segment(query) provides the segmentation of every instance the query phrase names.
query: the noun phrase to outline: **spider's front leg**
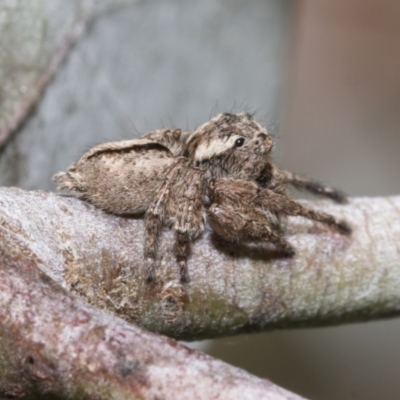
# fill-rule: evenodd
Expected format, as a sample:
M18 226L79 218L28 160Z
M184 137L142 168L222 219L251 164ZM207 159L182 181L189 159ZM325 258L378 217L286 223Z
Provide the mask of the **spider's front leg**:
M252 182L228 179L224 179L211 182L209 189L211 204L208 211L208 219L211 226L216 233L222 238L230 242L235 243L254 241L272 242L281 252L290 257L295 254L293 247L289 244L283 236L279 222L279 217L277 213L265 207L256 207L254 203L259 193L259 186Z
M275 191L274 185L286 184L290 184L299 190L305 190L310 192L315 195L328 198L338 203L343 204L347 202L347 196L342 192L336 189L328 187L320 183L284 170L276 170L275 176L272 181L272 185L268 187Z
M300 216L326 224L344 234L351 234L351 229L345 221L339 220L328 214L310 209L282 194L261 187L254 182L229 179L221 179L211 182L209 189L212 204L209 209L209 221L214 230L221 236L231 241L259 240L270 241L289 255L293 255L294 251L282 236L279 225L279 216Z

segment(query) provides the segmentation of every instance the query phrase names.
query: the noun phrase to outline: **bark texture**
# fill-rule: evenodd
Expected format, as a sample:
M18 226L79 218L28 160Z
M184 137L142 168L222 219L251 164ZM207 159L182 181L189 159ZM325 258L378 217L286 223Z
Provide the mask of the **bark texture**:
M269 247L251 246L235 249L221 242L209 231L194 244L188 265L191 282L184 286L179 281L179 272L171 250L173 243L171 234L166 230L161 240L156 281L148 286L143 280L143 250L144 224L142 219L128 219L107 214L85 202L47 192L27 192L17 189L4 189L0 190L0 217L3 234L13 234L42 271L67 290L78 295L91 304L147 329L179 339L194 340L269 329L332 324L399 315L400 308L400 197L353 199L348 205L340 206L324 202L315 202L311 205L347 220L355 230L351 237L341 236L320 225L298 218L288 219L287 235L298 254L292 259L277 259Z
M344 207L316 201L312 205L348 220L354 228L354 234L349 238L333 233L326 228L302 219L290 219L287 224L288 237L299 253L294 259L275 259L272 250L253 246L241 249L229 248L207 232L194 246L189 264L191 282L182 287L173 256L169 250L173 240L168 231L163 235L156 284L145 285L142 273L143 220L123 218L107 214L80 200L43 191L29 192L18 189L0 188L0 395L25 398L134 399L186 399L189 392L192 399L295 399L299 397L271 383L185 347L170 339L147 332L129 321L153 331L186 340L236 334L242 332L278 328L329 324L398 315L400 308L400 197L354 199Z
M267 381L253 376L241 370L181 345L170 339L152 334L111 315L91 307L68 293L37 268L41 261L25 244L23 239L1 227L0 279L0 395L9 398L46 399L62 398L75 399L202 399L207 400L215 398L234 399L247 399L294 400L301 398Z

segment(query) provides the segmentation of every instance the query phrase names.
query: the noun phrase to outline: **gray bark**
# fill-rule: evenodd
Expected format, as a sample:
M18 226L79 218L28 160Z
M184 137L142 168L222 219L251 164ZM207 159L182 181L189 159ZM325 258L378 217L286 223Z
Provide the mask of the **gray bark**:
M303 219L289 219L287 226L288 237L299 253L293 260L276 260L271 252L255 247L242 250L226 249L207 232L194 246L189 264L191 282L182 287L171 251L172 235L167 231L162 240L156 285L144 284L142 258L143 220L122 218L106 214L83 201L46 192L30 192L3 188L0 192L0 239L2 243L0 257L0 395L40 398L54 395L72 398L153 398L157 396L176 399L187 398L188 390L194 390L193 399L209 399L224 393L224 398L295 399L299 397L263 380L177 344L171 340L150 334L111 315L115 314L150 330L177 338L192 339L236 334L240 332L278 328L332 324L398 315L400 311L400 251L398 245L400 237L400 197L353 199L348 205L340 206L319 202L312 205L349 220L355 231L349 239ZM92 308L73 294L104 310Z
M234 399L253 398L277 400L296 400L301 398L267 381L253 376L239 369L187 348L168 338L154 335L111 315L93 308L63 290L37 268L42 261L30 250L22 231L21 236L1 226L0 278L0 394L8 398L47 399L53 398L84 399L188 399L207 399L215 398Z
M45 192L26 192L15 189L0 189L2 229L12 232L21 240L37 262L39 268L64 288L80 296L90 303L154 332L165 334L178 339L190 340L287 327L326 325L398 315L400 302L400 259L399 255L400 229L400 197L353 199L348 205L340 206L318 201L312 205L350 222L355 232L350 237L342 236L320 225L298 218L289 219L286 230L291 243L298 253L293 259L276 259L270 249L258 246L229 248L208 231L193 246L188 266L191 282L182 286L172 249L174 236L166 230L160 245L156 283L149 285L144 282L143 252L144 220L130 219L109 215L82 201Z

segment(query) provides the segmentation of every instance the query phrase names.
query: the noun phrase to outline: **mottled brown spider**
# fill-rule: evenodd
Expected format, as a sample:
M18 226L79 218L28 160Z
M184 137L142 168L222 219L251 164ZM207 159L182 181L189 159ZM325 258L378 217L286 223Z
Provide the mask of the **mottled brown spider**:
M59 189L70 189L79 197L110 213L122 215L144 214L146 219L144 254L146 266L145 277L148 282L156 278L156 262L158 238L164 226L170 226L176 234L175 252L182 282L188 282L187 261L191 243L202 234L207 221L215 232L225 240L238 243L253 241L272 242L284 255L293 256L295 252L292 246L284 238L280 224L280 216L301 216L326 224L342 234L350 234L351 230L347 223L325 213L307 208L289 197L287 191L288 184L340 202L347 200L342 193L286 171L279 170L273 163L270 157L273 141L267 130L256 122L249 113L233 114L220 114L192 132L183 132L178 129L157 130L138 139L102 144L91 149L65 173L59 173L53 177L59 184Z

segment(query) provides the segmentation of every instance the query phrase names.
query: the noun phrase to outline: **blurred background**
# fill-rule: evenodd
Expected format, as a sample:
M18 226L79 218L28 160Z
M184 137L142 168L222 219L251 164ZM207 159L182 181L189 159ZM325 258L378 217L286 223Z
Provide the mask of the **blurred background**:
M0 185L55 190L50 178L56 171L63 170L91 146L104 141L130 138L162 126L193 129L219 111L250 111L270 127L277 138L276 160L281 166L340 188L353 196L372 196L400 194L400 2L396 0L168 0L113 0L89 1L35 0L30 2L16 1L0 2L0 138L7 138L0 152ZM201 342L194 345L210 354L275 382L310 399L398 399L400 395L400 320L392 320L328 328L281 331ZM54 70L54 77L39 98L37 93ZM52 68L65 51L67 56L58 68Z

